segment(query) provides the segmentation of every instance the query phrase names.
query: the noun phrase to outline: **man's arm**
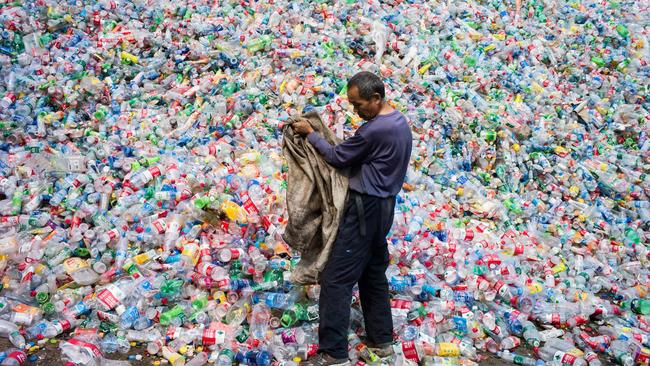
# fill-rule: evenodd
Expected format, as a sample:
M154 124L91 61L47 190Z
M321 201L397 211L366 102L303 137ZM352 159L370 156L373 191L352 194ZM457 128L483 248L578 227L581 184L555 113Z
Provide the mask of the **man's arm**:
M333 147L328 141L321 137L315 132L311 132L308 136L309 141L323 157L326 162L337 168L344 168L356 165L361 162L368 153L369 148L369 144L361 135L356 134L343 142Z

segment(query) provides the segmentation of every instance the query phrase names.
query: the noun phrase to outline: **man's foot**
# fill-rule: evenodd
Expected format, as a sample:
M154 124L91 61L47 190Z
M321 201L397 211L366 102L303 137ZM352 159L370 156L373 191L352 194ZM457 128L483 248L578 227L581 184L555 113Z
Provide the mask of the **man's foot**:
M392 341L388 343L380 344L379 345L369 344L367 345L369 350L376 354L379 357L383 359L390 357L394 355L393 345Z
M303 366L350 366L350 362L347 358L341 359L337 359L325 353L320 353L315 356L302 363Z

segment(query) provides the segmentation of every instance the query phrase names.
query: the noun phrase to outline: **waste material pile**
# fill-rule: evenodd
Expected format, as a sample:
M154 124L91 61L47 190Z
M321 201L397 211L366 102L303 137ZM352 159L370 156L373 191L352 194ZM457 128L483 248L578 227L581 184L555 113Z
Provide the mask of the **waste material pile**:
M2 272L0 331L16 348L4 351L0 365L19 365L39 358L38 348L53 338L58 340L62 359L78 365L122 365L118 355L136 347L173 365L297 365L317 352L318 286L299 286L288 279L299 258L284 242L286 170L281 153L281 127L291 115L316 109L340 138L362 125L346 100L346 80L361 69L382 75L390 102L407 116L415 134L412 162L388 239L392 262L388 270L395 330L395 357L382 361L366 347L358 295L351 306L350 358L358 365L475 365L488 355L521 365L599 365L607 360L623 365L650 364L648 276L650 125L649 7L647 1L523 0L520 14L506 1L175 1L131 0L68 1L28 0L0 4L0 132L0 268Z

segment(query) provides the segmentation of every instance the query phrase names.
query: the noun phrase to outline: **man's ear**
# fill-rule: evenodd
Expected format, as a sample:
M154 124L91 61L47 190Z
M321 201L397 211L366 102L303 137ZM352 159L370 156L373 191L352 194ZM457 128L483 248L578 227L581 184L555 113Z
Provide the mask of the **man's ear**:
M374 102L381 102L382 98L380 94L378 93L374 93L372 96L373 103Z

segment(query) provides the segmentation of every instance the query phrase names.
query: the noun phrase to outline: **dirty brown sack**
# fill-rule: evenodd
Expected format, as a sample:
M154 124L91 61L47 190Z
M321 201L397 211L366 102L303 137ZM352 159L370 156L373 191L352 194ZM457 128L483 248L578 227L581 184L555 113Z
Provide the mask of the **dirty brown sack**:
M318 283L319 274L325 266L337 235L340 220L344 209L348 187L348 179L344 171L340 171L326 163L317 151L306 138L295 134L289 123L283 129L282 151L288 165L288 172L286 196L288 215L288 222L283 237L284 241L292 248L300 253L301 259L293 271L291 281L295 284L304 285ZM325 125L317 112L312 111L292 120L306 119L315 131L333 145L340 142Z

